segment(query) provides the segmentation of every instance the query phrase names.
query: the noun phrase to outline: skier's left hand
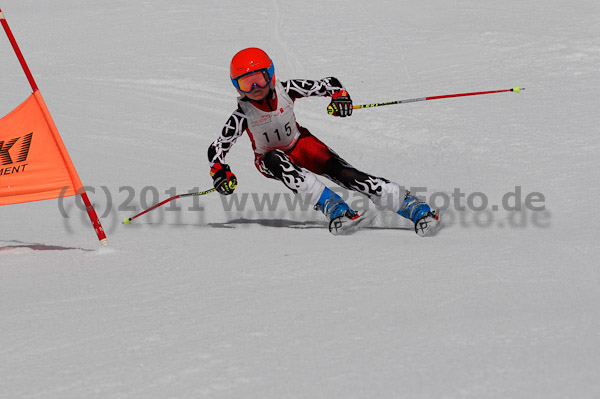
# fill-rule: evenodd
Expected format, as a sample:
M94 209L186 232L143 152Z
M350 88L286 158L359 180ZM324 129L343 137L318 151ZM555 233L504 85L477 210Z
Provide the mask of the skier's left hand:
M352 115L353 105L351 98L346 90L338 90L332 94L332 99L328 107L328 112L330 115L342 117L350 116Z

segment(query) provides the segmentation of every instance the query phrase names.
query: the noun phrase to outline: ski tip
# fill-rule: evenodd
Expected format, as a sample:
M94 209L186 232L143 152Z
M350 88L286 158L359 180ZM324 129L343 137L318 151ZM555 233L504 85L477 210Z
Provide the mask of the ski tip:
M441 228L439 211L434 210L418 220L415 224L415 230L416 234L422 237L427 237L436 235L440 228Z
M353 215L343 215L338 217L331 220L329 224L329 230L331 234L336 235L349 235L355 233L359 229L361 224L364 220L365 211L361 212L362 213L357 212Z

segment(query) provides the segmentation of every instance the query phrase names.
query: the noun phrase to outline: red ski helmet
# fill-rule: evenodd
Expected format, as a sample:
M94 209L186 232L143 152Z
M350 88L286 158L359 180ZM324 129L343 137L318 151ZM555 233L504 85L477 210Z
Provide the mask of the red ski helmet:
M232 83L241 95L251 92L255 87L264 88L267 86L274 87L275 81L275 75L274 64L266 52L258 48L246 48L235 54L231 61L230 68L230 76Z

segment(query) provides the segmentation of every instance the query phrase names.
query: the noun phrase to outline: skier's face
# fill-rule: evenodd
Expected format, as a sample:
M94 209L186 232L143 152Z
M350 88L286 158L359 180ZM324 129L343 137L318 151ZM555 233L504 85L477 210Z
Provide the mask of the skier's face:
M255 86L254 90L248 93L245 93L247 97L251 99L252 100L259 101L264 99L268 94L270 89L268 86L264 88L260 88L256 86Z

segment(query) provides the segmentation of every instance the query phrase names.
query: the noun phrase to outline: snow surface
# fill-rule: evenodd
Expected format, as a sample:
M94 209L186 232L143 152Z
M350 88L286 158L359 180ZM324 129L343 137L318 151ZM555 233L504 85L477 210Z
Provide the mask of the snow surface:
M68 199L0 207L0 398L600 398L599 229L593 214L599 195L600 4L595 0L414 1L398 0L364 2L359 0L239 2L159 1L3 0L1 6L108 233L110 247L101 249L85 215ZM527 87L521 94L507 93L358 110L350 119L328 117L325 98L298 100L297 119L358 168L431 193L485 193L490 201L485 212L447 210L444 227L436 237L420 239L394 214L375 214L370 228L342 238L329 235L322 216L312 210L289 212L284 205L261 212L252 202L243 209L227 211L217 194L193 199L178 199L179 212L157 210L126 226L119 222L153 203L153 187L158 199L195 188L211 188L205 151L235 107L235 93L227 77L231 55L248 45L262 47L274 58L278 79L339 77L358 104L462 92ZM281 183L264 179L253 167L249 139L244 136L227 157L239 180L239 196L287 193ZM2 38L0 114L7 114L29 95L30 89L7 40ZM518 185L524 194L543 193L545 211L489 210Z

